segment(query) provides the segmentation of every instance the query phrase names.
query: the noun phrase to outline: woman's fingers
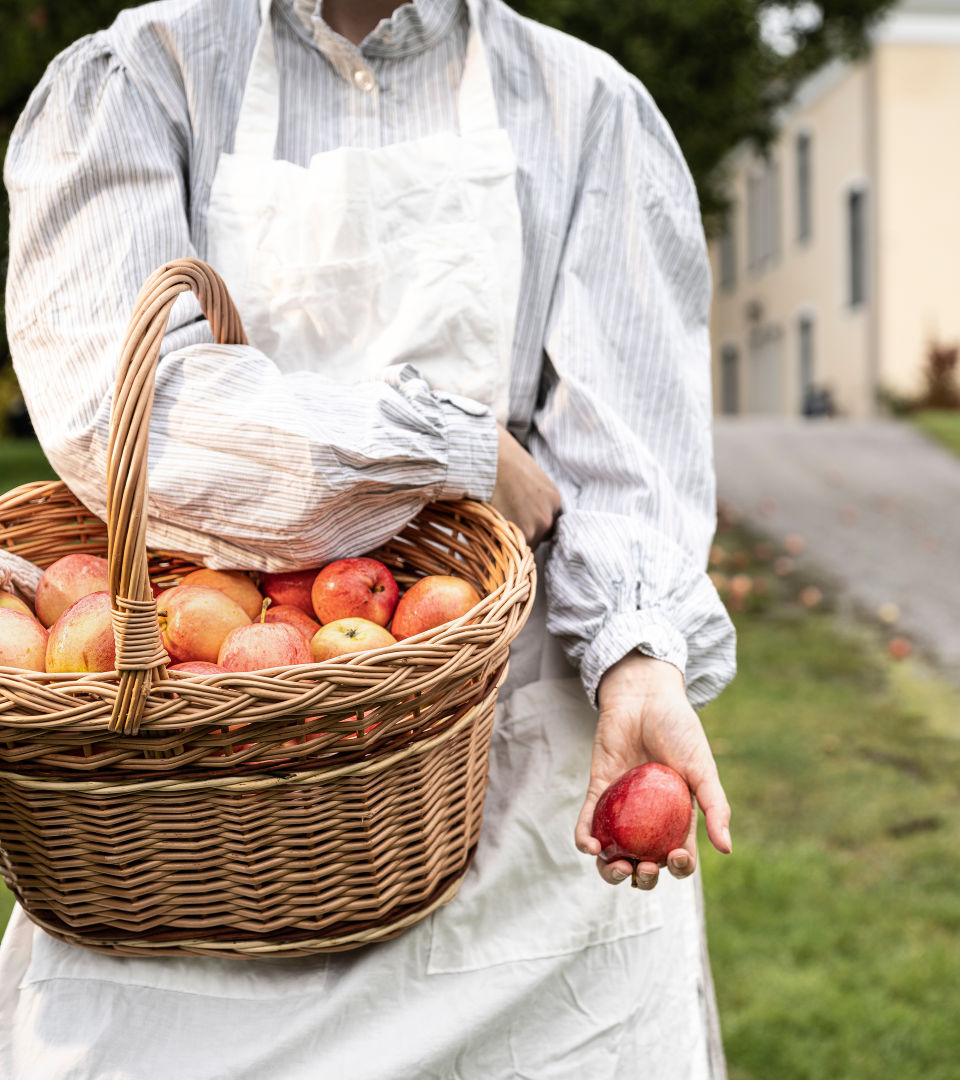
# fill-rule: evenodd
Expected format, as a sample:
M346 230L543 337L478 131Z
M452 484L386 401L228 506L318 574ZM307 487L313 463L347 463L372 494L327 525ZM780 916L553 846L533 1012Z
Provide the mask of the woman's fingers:
M732 843L729 827L731 810L720 780L711 754L709 762L709 768L704 770L703 778L691 785L697 802L704 811L707 834L716 849L725 855L732 852ZM694 813L694 825L697 818Z

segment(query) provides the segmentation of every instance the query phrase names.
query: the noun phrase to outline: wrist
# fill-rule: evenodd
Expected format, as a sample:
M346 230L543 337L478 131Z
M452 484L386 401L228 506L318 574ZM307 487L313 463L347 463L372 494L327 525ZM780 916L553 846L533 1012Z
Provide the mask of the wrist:
M601 677L598 687L598 703L601 709L608 708L614 701L625 698L635 703L639 700L685 692L683 672L671 662L647 655L637 650L633 650L608 668Z

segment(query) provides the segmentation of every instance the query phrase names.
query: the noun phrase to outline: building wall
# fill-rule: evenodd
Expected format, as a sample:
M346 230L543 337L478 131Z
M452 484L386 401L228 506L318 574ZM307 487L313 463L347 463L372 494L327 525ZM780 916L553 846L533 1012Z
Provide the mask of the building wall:
M873 403L871 308L875 283L867 280L867 302L852 308L849 303L847 196L852 189L865 190L869 209L873 191L870 111L871 73L869 64L831 66L815 79L784 121L771 158L779 170L780 220L779 255L758 269L747 268L747 192L750 174L763 170L758 156L741 148L730 160L733 207L733 239L736 256L736 283L732 291L721 288L720 245L711 243L715 290L712 326L716 403L721 406L723 349L736 348L739 359L740 387L739 411L795 415L801 413L799 322L804 316L813 321L813 383L830 390L836 404L849 416L868 415ZM810 135L812 151L812 231L809 240L797 240L796 138L802 132Z
M878 325L879 381L883 388L909 396L919 392L928 342L960 343L960 86L960 41L955 30L953 44L883 43L876 50L878 197Z

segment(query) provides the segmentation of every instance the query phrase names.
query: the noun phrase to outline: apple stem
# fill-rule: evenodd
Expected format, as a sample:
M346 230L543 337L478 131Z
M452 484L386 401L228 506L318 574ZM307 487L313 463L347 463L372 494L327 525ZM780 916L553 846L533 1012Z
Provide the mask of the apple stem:
M633 862L633 868L632 872L631 885L634 888L639 888L637 877L638 864Z
M260 622L265 624L265 619L266 613L268 608L272 602L271 597L266 597L263 602L260 615Z

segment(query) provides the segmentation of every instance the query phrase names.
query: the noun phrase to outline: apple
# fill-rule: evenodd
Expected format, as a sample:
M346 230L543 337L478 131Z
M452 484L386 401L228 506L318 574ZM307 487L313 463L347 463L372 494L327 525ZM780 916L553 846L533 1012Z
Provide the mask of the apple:
M314 660L319 662L339 656L382 648L396 643L396 638L381 625L363 618L345 618L325 624L311 640L310 646Z
M244 573L237 571L223 571L201 568L186 575L180 582L180 586L203 586L218 589L233 599L245 612L251 620L257 619L260 613L264 597L250 578Z
M228 633L237 627L249 625L252 621L240 605L221 590L199 585L181 585L166 591L158 600L163 645L174 662L196 660L217 663L221 646Z
M224 673L228 670L216 664L204 661L186 661L170 666L167 670L191 674L203 675L208 674Z
M295 627L303 633L308 643L312 640L313 636L320 630L320 624L308 615L299 607L288 604L282 604L269 607L266 612L263 620L267 623L278 622L286 623Z
M35 620L34 613L26 603L13 594L0 589L0 608L9 609L26 615Z
M44 571L37 588L35 602L37 617L44 626L50 627L67 608L82 597L94 593L109 590L108 564L106 559L87 554L71 554L58 559Z
M31 614L3 606L0 610L0 666L17 668L36 671L44 671L48 632Z
M629 770L616 780L600 795L595 808L591 834L601 842L603 859L611 860L622 857L637 862L651 862L664 866L670 852L683 846L689 829L692 811L691 794L687 784L679 774L670 767L657 763L648 763Z
M110 594L104 590L81 597L63 612L50 629L46 652L46 671L51 673L74 672L104 672L114 670L116 661L111 612Z
M390 630L399 641L460 617L472 609L482 599L473 585L458 577L443 575L432 575L420 579L408 589L398 603Z
M275 606L293 606L299 608L312 619L315 614L312 599L312 587L318 572L317 568L300 571L273 573L265 573L261 575L261 588L264 595L270 598Z
M312 663L313 657L309 643L300 630L288 623L263 621L235 628L226 635L219 652L217 663L226 670L231 672L250 671Z
M320 622L326 624L347 618L361 618L385 627L389 622L397 605L399 591L397 584L389 570L384 564L374 559L360 557L336 560L320 570L314 581L311 594L313 609Z

